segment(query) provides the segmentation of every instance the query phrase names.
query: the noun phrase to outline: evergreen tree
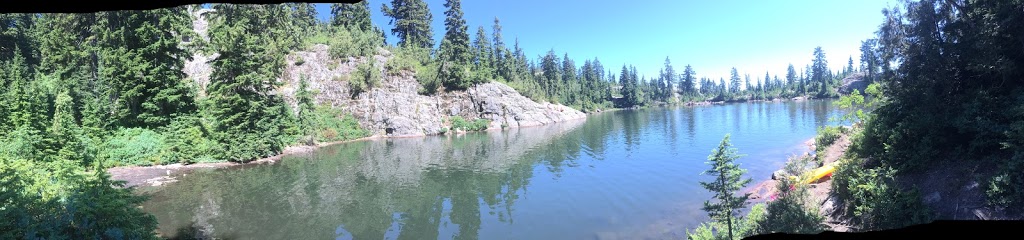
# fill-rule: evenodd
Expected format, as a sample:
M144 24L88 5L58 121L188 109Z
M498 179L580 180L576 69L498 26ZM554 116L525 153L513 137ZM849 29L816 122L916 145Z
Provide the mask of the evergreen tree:
M472 61L475 67L475 71L484 72L487 78L492 78L494 77L492 72L494 57L491 44L484 30L483 26L479 26L477 30L476 38L473 42L473 52L474 57Z
M116 11L100 13L96 27L97 47L100 67L98 74L100 81L110 87L110 91L102 94L101 99L114 99L108 102L114 113L110 116L117 126L154 128L167 125L176 116L195 112L196 108L191 93L185 84L184 61L191 56L188 52L178 46L181 40L180 36L191 33L191 22L184 6L144 11Z
M662 81L664 81L666 85L665 93L667 98L672 96L670 95L674 92L674 86L672 86L673 83L680 80L677 80L678 75L671 64L670 60L668 56L666 56L665 61L664 67L664 71L661 75Z
M730 75L730 81L729 92L734 94L739 93L741 85L741 80L737 70L734 66L731 70Z
M874 81L874 77L877 71L878 65L879 60L874 46L877 44L877 39L869 39L862 42L860 49L861 53L860 63L860 67L861 71L867 74L867 78L869 82Z
M283 22L264 19L274 12L270 5L246 5L218 4L213 7L218 11L211 28L211 46L221 55L211 63L214 69L210 77L208 104L207 108L216 120L214 126L218 133L217 138L224 150L222 157L235 161L246 161L277 153L283 148L284 122L287 113L282 99L277 95L269 93L279 84L276 80L284 66L283 56L276 52L266 35L272 33L270 29L278 27Z
M744 91L752 91L754 90L752 85L751 83L751 79L749 74L745 74L744 77L744 83L745 83L744 87Z
M425 1L423 0L392 0L390 9L386 4L382 4L382 12L387 16L393 19L388 23L394 25L391 32L399 38L398 46L412 46L422 48L433 48L434 44L433 36L431 28L432 16Z
M680 80L682 81L680 84L681 88L683 88L683 92L690 93L694 92L695 88L695 72L689 63L685 68Z
M461 0L446 0L444 6L448 8L445 12L446 17L445 22L446 33L441 43L439 51L441 64L440 63L439 77L446 88L455 89L464 89L473 84L467 74L470 61L472 57L468 32L461 8Z
M370 31L375 29L371 21L368 0L364 0L357 3L331 3L330 10L332 18L331 25L337 27L343 27L352 30Z
M38 64L38 58L35 51L38 47L38 42L35 36L35 30L37 23L36 17L32 14L20 13L0 13L0 61L7 61L13 59L15 54L20 54L27 67L31 69Z
M492 63L492 69L496 69L496 77L502 78L508 80L510 73L509 69L512 69L506 62L509 57L509 52L504 43L501 31L501 27L499 19L496 16L494 19L494 24L492 28L493 42L493 52L494 60Z
M561 79L560 65L559 60L552 49L547 52L540 60L540 66L542 74L539 82L546 95L550 97L554 96L557 91L558 83Z
M291 13L291 24L298 33L303 34L308 34L313 32L319 23L317 19L317 11L312 3L290 2L292 3L286 3L287 8Z
M794 84L797 83L797 74L795 69L793 65L789 64L787 68L786 79L786 86L790 89L798 90Z
M844 69L844 74L847 73L852 73L854 71L853 64L852 56L850 56L848 62L848 64L845 70Z
M820 46L814 49L814 57L812 61L811 72L811 81L817 84L820 84L819 95L821 95L825 93L829 87L829 80L828 76L830 72L827 65L827 61L825 58L825 54Z
M573 60L568 57L567 53L563 55L561 71L561 82L558 84L563 86L564 90L562 96L565 102L571 105L576 104L577 97L577 93L582 90L578 86L578 81L575 64Z
M702 210L706 211L711 219L718 221L725 221L728 227L728 233L729 239L735 239L733 235L733 222L740 210L746 206L746 201L749 197L750 193L736 195L737 192L751 182L751 178L742 178L747 171L734 162L742 155L738 154L736 149L732 148L730 141L730 134L726 135L718 147L709 155L707 164L711 165L711 169L705 171L703 174L713 176L715 179L709 182L700 182L701 186L714 193L713 199L718 202L705 201Z

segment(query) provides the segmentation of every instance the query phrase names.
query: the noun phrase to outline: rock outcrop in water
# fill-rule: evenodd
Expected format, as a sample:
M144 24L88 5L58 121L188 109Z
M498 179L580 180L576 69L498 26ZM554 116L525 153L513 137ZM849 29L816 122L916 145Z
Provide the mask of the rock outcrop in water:
M306 78L311 91L317 92L314 103L330 105L352 115L359 120L361 126L371 131L372 135L395 137L421 136L438 134L450 125L448 119L452 116L460 116L466 120L485 119L492 121L487 129L536 126L586 117L585 113L559 104L537 103L523 96L509 86L495 82L476 85L464 91L445 92L432 96L418 95L420 85L411 72L403 72L397 75L387 75L382 68L392 55L386 49L379 49L378 54L370 58L337 59L330 57L328 45L317 44L304 51L293 52L287 56L285 69L279 79L284 85L275 91L282 95L291 106L296 109L295 93L302 77ZM383 78L380 85L367 91L353 95L347 79L359 63L374 61ZM209 82L211 67L207 62L217 57L216 53L209 55L196 53L191 61L185 63L185 73L198 84L201 96L205 95L205 87ZM215 13L205 9L194 12L194 30L205 39L207 26L206 16Z

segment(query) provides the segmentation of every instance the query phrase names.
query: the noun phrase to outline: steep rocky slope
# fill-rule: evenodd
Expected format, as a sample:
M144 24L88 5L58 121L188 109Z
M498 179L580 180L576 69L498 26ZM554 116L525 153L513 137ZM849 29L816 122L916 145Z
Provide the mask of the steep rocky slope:
M301 77L306 77L310 88L318 92L314 102L330 105L355 116L362 125L377 135L401 137L437 134L448 125L447 119L451 116L460 116L469 120L481 118L491 120L489 128L536 126L586 117L584 113L562 105L535 102L521 95L509 86L494 82L474 86L464 91L445 92L432 96L419 95L417 91L421 86L409 72L390 77L379 68L383 76L380 86L353 96L346 80L357 64L367 61L376 61L378 66L384 66L391 54L383 49L373 58L352 58L342 61L329 57L329 47L325 45L313 45L309 51L301 51L290 54L287 59L287 65L281 80L285 85L278 91L295 107L294 95Z
M585 113L562 105L547 103L537 103L523 96L507 85L495 82L477 85L464 91L446 92L431 96L420 95L417 91L421 86L408 71L394 77L387 75L382 68L392 54L384 49L379 49L378 54L370 58L335 59L330 57L328 45L312 45L308 50L290 53L286 59L287 63L282 75L277 80L283 84L275 92L282 95L292 107L296 107L295 94L301 78L306 76L310 90L318 92L314 102L332 106L352 115L359 120L361 126L371 131L372 135L395 137L420 136L437 134L450 125L448 119L452 116L460 116L468 120L481 118L491 120L489 128L537 126L574 119L585 118ZM383 78L379 86L353 96L346 79L355 69L357 64L375 60ZM184 72L199 85L200 96L204 96L212 69L207 62L217 57L216 53L211 54L195 53L192 60L186 61ZM193 28L205 40L208 24L205 18L215 12L208 9L193 11L194 22Z

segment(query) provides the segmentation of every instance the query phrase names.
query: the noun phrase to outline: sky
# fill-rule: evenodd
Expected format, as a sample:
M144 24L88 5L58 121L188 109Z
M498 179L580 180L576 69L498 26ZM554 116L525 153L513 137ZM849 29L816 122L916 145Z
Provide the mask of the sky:
M730 68L736 67L741 76L749 74L753 80L763 78L766 72L784 79L788 64L792 63L798 72L811 62L814 47L821 46L826 56L829 66L834 71L846 66L849 58L853 58L855 68L859 65L859 48L861 41L872 37L883 19L882 9L897 4L896 0L784 0L774 1L752 0L647 0L643 1L599 0L560 0L482 1L471 0L461 2L471 39L475 36L478 26L483 26L490 37L494 18L499 18L507 47L511 48L517 38L527 57L534 60L551 49L560 57L566 54L580 67L585 59L597 59L617 76L624 64L635 66L640 76L656 77L667 56L678 73L689 63L700 77L729 79ZM444 0L426 0L433 16L432 28L435 41L439 45L444 34ZM390 32L389 18L383 16L380 6L388 0L368 0L371 8L371 21L387 33L389 43L393 44L398 41ZM329 4L317 4L318 14L325 19L329 16Z

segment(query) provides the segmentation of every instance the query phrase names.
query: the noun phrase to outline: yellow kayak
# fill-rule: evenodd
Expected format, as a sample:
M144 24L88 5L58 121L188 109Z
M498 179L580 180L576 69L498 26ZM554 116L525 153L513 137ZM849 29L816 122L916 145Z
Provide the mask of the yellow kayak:
M833 162L832 164L828 164L812 171L811 174L810 178L804 182L808 184L816 182L827 177L831 177L833 172L835 169L835 165Z
M816 182L827 177L831 177L835 169L835 163L832 163L815 169L811 171L810 177L802 182L809 184ZM794 181L798 180L796 176L789 176L790 180Z

